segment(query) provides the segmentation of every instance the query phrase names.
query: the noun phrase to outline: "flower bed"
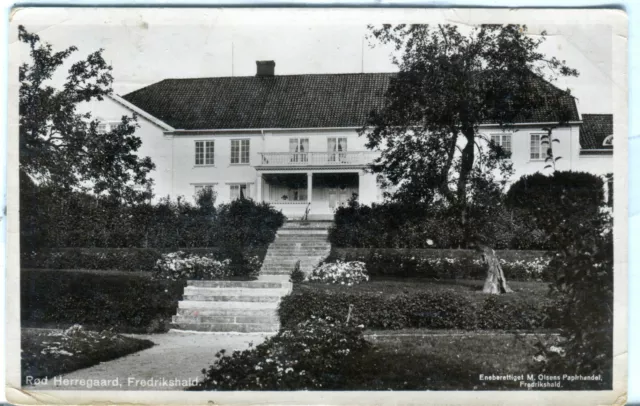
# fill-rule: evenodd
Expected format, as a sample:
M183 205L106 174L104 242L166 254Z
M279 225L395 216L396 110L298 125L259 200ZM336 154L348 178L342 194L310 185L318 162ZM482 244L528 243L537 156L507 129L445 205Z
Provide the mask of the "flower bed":
M22 329L21 344L22 383L28 385L33 383L33 379L55 376L90 366L151 347L153 343L148 340L140 340L115 334L111 331L87 331L79 325L75 325L63 331Z
M154 268L154 279L187 280L206 280L223 279L229 277L232 273L230 266L230 260L219 261L209 256L192 254L179 251L162 255L162 258L157 261Z
M289 329L282 329L274 336L254 348L243 351L236 351L226 356L223 351L217 354L218 359L207 370L203 370L205 376L203 381L192 390L335 390L344 388L346 372L352 363L360 357L369 347L362 334L362 326L347 325L330 317L322 318L311 317Z
M479 258L477 253L471 250L389 249L334 249L326 262L351 261L359 261L364 263L371 277L394 276L440 279L484 279L486 275L486 268ZM522 281L549 281L553 278L547 269L551 258L548 253L541 251L496 251L507 280Z
M338 261L334 263L325 263L314 269L307 279L311 282L315 282L337 284L352 286L354 284L358 284L369 280L364 263L359 261L346 262Z

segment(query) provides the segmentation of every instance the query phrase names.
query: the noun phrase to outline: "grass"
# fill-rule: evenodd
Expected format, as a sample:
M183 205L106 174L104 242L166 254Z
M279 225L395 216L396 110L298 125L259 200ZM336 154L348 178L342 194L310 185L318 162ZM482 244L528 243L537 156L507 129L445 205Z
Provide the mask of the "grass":
M22 269L21 274L21 321L23 326L40 327L65 327L75 324L79 324L99 330L110 329L120 332L141 333L164 332L170 327L171 316L175 315L178 303L183 293L184 281L153 280L149 274L132 272L77 270L50 270L42 269L34 270Z
M345 291L356 293L361 292L379 294L387 296L402 294L424 292L433 292L447 290L462 293L478 293L481 300L487 296L481 294L484 281L478 280L437 280L421 278L395 278L376 278L366 282L352 286L328 284L314 283L298 284L294 285L294 289L304 287L330 291ZM508 281L508 285L521 297L539 297L546 296L549 291L549 284L545 282L532 282Z
M480 390L519 389L519 382L480 381L480 374L520 375L534 372L536 366L533 360L536 351L534 346L539 337L546 343L555 343L559 340L558 336L548 335L534 336L530 335L524 336L509 334L480 334L469 333L458 335L445 335L413 337L399 337L389 336L374 341L375 347L359 364L350 378L349 390Z
M22 383L27 385L33 382L27 378L36 379L56 376L90 366L148 348L154 345L151 341L127 337L107 331L98 332L85 330L76 326L64 331L40 329L22 329L21 336L21 363Z

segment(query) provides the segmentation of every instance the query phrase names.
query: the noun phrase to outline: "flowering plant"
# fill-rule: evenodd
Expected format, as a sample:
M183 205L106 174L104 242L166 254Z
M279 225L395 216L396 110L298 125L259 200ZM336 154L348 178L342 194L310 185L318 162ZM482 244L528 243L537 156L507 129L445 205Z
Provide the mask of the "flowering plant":
M345 373L370 346L362 334L363 326L351 326L329 317L323 318L313 317L289 329L283 330L256 347L226 355L224 350L216 354L217 360L209 368L202 371L205 376L203 381L194 389L205 390L304 390L321 389L325 390L340 389L345 382Z
M308 278L309 281L314 282L331 283L336 284L349 285L349 286L370 280L366 270L364 262L357 261L347 262L338 261L334 263L325 263L314 269Z
M219 279L227 277L231 275L230 260L226 259L221 262L208 256L200 256L179 251L165 254L156 263L154 270L154 279L169 279L173 280L186 279L197 279L204 280Z

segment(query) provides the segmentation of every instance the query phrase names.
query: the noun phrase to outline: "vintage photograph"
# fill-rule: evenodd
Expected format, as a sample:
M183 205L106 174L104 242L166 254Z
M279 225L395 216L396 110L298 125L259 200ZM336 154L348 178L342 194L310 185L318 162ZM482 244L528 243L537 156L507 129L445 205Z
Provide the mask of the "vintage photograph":
M219 399L218 393L269 391L365 391L427 393L447 391L567 392L611 393L626 386L626 308L626 267L626 213L626 44L616 45L615 38L627 29L625 16L613 10L535 10L449 13L448 9L415 12L363 10L17 9L9 33L11 61L16 70L8 100L14 105L15 189L17 223L13 299L17 393L32 403L43 391L163 391Z

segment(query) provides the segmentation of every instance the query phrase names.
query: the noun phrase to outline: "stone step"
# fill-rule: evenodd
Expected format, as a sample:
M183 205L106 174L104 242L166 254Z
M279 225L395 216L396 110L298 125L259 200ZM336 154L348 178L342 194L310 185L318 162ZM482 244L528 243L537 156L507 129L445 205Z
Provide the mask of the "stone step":
M279 324L269 323L223 323L206 324L196 323L174 323L174 328L182 330L192 331L213 332L241 332L246 333L269 332L277 332L279 329Z
M238 295L227 295L227 296L215 294L216 295L207 295L197 294L193 295L189 294L183 295L183 301L198 301L221 302L277 302L281 299L281 295L275 296L260 296Z
M240 301L212 301L190 300L183 300L178 302L178 308L183 309L241 309L277 309L278 302L262 302Z
M252 316L270 318L278 318L278 313L276 308L271 309L237 308L206 308L202 309L198 308L181 308L177 309L177 316L193 317L197 316L216 317L248 317Z
M187 283L187 287L196 287L219 288L237 288L260 289L281 289L279 288L288 289L290 284L274 281L228 281L206 280L189 280Z
M258 280L265 281L287 281L288 283L290 276L290 272L286 274L274 274L262 273L258 276Z
M328 228L333 225L333 221L319 221L307 221L306 222L300 221L286 221L280 229L295 228L300 228L304 229L309 228Z
M202 315L192 316L194 315L177 315L172 317L172 323L204 324L227 323L237 323L244 324L242 323L252 324L256 323L275 324L279 323L278 315L274 316L244 315L240 315L236 316L232 315L223 316L215 315L208 316Z
M267 288L259 289L227 287L222 288L212 287L203 287L187 286L184 290L184 295L195 295L218 296L283 296L289 293L289 289L284 288L270 289Z
M324 229L307 229L309 230L296 229L290 228L292 229L282 229L282 228L277 231L277 235L328 235L328 230Z

